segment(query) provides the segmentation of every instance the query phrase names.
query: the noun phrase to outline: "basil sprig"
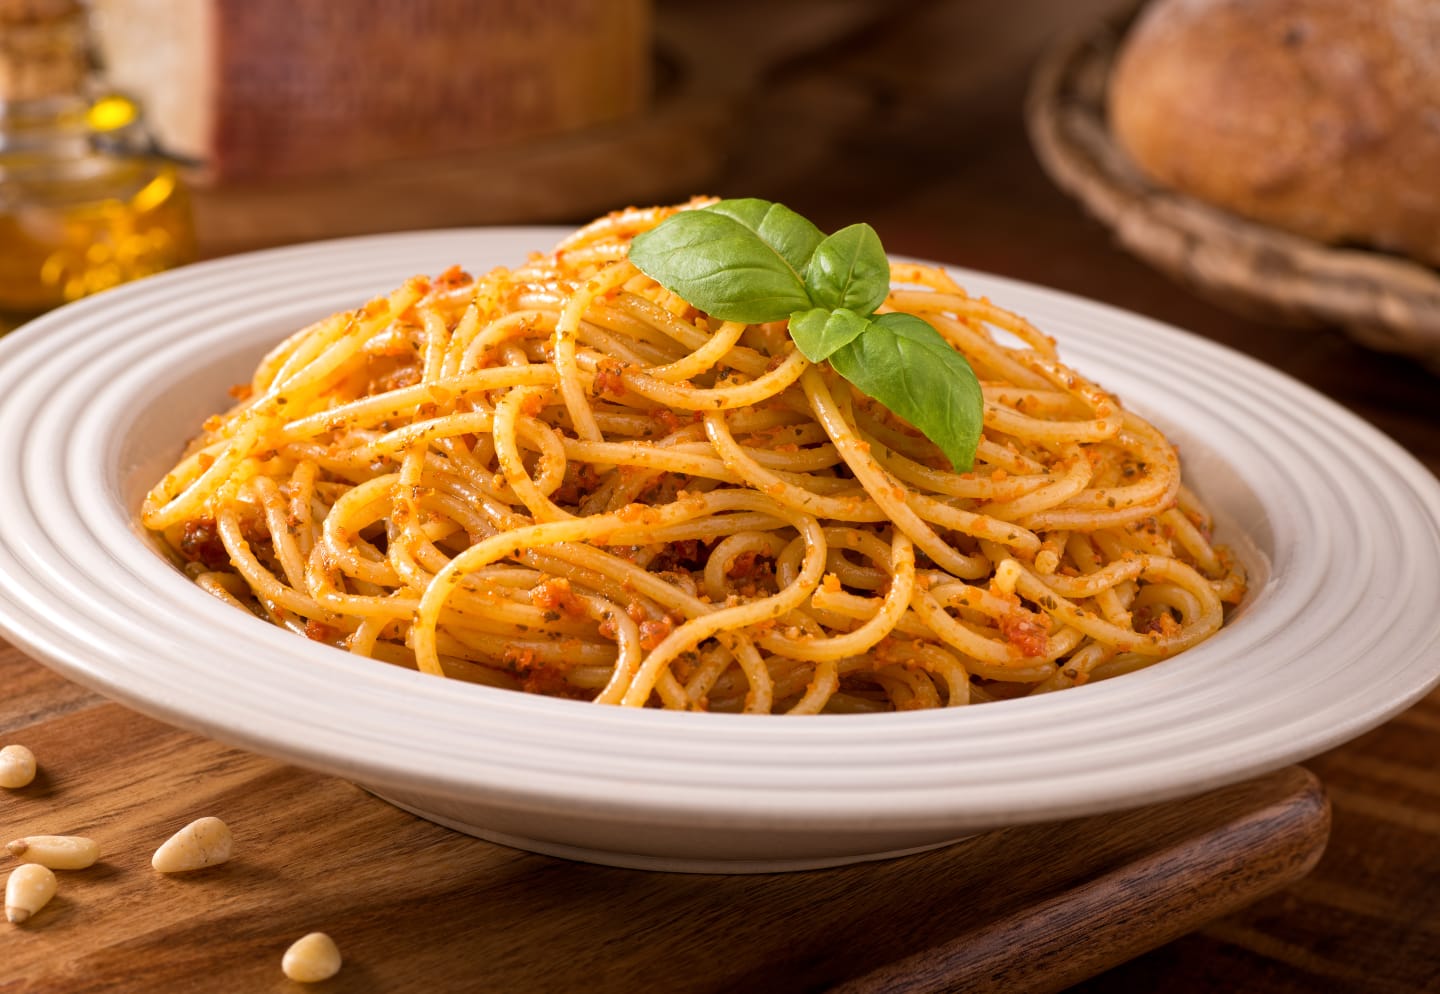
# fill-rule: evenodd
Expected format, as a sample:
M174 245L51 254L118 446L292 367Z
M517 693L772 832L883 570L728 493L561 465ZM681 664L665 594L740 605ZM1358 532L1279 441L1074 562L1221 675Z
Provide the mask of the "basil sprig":
M679 212L633 240L628 257L642 271L692 305L720 320L759 323L788 319L790 336L805 357L815 363L826 361L856 388L902 417L937 445L958 472L970 470L983 426L983 396L977 379L966 359L923 319L904 313L873 314L890 293L890 266L878 236L869 224L854 224L826 236L811 222L785 206L760 199L737 199Z

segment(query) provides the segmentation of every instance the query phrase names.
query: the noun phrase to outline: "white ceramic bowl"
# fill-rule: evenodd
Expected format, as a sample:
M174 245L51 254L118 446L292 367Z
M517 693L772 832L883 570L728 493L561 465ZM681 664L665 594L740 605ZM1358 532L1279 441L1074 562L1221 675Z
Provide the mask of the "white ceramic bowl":
M1207 643L1140 673L1043 697L949 711L797 719L622 710L444 681L314 645L209 598L161 559L135 522L138 501L206 415L229 405L225 387L246 380L259 354L299 325L456 262L475 270L514 262L557 241L557 229L497 229L393 235L289 248L202 264L105 293L37 320L0 343L0 618L10 639L67 676L152 716L227 742L348 778L417 813L476 835L537 851L622 865L701 870L760 870L825 865L928 847L988 828L1114 810L1198 792L1302 759L1370 728L1421 696L1440 676L1440 485L1388 439L1314 392L1249 359L1146 319L1047 290L964 271L957 278L1057 336L1065 360L1111 388L1178 440L1187 471L1250 566L1253 590L1236 619Z

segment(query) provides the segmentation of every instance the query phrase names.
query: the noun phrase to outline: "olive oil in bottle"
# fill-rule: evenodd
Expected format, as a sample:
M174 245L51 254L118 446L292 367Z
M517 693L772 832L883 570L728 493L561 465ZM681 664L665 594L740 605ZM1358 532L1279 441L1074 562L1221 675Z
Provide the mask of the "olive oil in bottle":
M0 0L0 311L13 321L193 259L195 248L189 199L172 163L156 154L136 102L107 88L92 64L88 14L78 0Z

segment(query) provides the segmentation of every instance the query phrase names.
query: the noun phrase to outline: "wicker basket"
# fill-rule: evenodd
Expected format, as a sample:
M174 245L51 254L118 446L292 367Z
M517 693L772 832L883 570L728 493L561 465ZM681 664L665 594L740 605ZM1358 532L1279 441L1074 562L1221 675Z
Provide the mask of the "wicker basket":
M1040 161L1052 179L1110 228L1125 248L1211 299L1251 316L1298 325L1339 326L1370 347L1418 357L1440 372L1440 272L1413 261L1364 249L1334 247L1243 219L1175 192L1157 188L1142 177L1108 132L1105 109L1106 84L1115 54L1134 13L1113 18L1058 44L1041 60L1031 84L1026 113L1030 137Z

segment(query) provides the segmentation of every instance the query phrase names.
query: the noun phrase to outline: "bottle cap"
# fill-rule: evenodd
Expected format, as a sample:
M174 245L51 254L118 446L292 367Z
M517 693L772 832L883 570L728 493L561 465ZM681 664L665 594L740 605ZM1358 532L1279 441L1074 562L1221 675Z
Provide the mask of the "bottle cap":
M8 24L27 23L34 23L64 19L78 14L83 9L79 0L0 0L0 21Z
M0 0L0 102L39 100L78 92L89 72L89 60L84 9L76 0Z

